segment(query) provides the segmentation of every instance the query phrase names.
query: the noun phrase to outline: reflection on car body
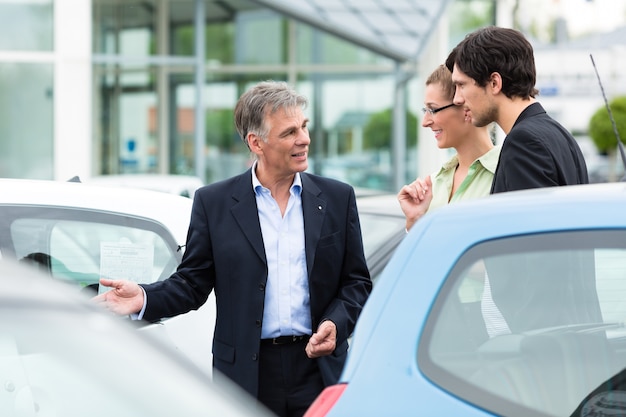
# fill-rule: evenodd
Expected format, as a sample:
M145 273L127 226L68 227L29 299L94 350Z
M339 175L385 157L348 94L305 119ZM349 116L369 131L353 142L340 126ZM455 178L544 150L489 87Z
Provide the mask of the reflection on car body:
M620 403L619 393L608 395L606 381L621 373L626 363L626 215L626 189L623 183L560 187L505 193L445 207L422 218L399 245L377 283L358 321L346 366L338 384L325 390L306 416L405 416L409 415L474 416L552 416L599 415L588 410L615 407ZM578 408L591 414L574 414ZM619 405L614 415L624 415ZM622 389L615 385L610 392Z

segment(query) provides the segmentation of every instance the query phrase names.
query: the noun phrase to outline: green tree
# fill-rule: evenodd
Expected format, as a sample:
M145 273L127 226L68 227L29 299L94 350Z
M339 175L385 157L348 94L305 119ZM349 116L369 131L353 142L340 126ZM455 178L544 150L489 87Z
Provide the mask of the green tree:
M600 154L609 155L608 181L617 181L617 170L615 165L616 161L615 154L618 149L618 144L614 129L605 105L594 113L589 123L589 134ZM621 96L615 98L608 103L622 144L626 141L626 96Z
M606 106L602 106L592 116L589 123L589 134L599 152L608 155L613 155L617 150L617 140ZM609 106L616 124L619 135L622 142L626 144L626 96L619 96L609 102Z
M206 143L219 148L225 151L236 151L240 145L244 146L242 141L239 138L235 130L234 121L234 111L231 109L215 109L206 112Z
M205 32L205 51L207 61L214 60L224 64L234 62L234 24L230 22L220 23L207 24ZM195 41L194 36L194 27L189 25L179 27L174 30L173 39L171 47L173 53L177 55L190 56L194 55Z
M364 149L381 149L385 148L390 149L392 141L392 109L390 108L385 110L372 114L365 126L363 135L364 145ZM415 146L417 142L417 125L418 121L416 116L408 110L406 113L406 139L407 147Z
M447 15L450 21L449 27L450 29L450 49L454 46L470 32L478 28L490 25L495 24L495 2L492 0L472 0L470 1L455 1L450 4Z

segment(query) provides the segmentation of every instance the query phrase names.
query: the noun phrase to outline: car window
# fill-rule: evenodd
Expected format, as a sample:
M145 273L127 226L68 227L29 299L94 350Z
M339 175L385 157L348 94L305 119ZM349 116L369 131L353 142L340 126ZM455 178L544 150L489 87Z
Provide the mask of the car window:
M626 350L626 231L606 231L547 234L503 239L477 245L461 257L444 284L427 321L419 347L418 360L420 367L431 380L452 393L499 415L508 416L544 415L549 416L570 416L590 392L624 368Z
M150 283L168 276L173 272L180 261L181 254L177 251L178 246L167 229L158 223L145 219L106 213L48 208L44 210L33 208L14 211L13 216L5 216L6 207L3 211L3 220L11 219L6 225L8 232L3 239L3 247L10 246L16 259L37 267L57 278L75 284L79 287L97 291L99 278L103 276L128 279L143 283Z

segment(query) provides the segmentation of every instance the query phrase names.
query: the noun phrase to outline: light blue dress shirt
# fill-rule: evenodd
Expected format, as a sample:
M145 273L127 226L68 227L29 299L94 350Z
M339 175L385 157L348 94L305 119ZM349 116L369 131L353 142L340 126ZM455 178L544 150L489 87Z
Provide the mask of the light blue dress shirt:
M285 212L283 216L276 200L272 197L271 192L260 183L255 173L256 162L252 168L252 179L258 210L268 269L268 275L265 290L265 300L261 335L263 339L284 336L311 334L310 298L308 283L305 247L304 223L301 198L302 187L300 174L296 173Z

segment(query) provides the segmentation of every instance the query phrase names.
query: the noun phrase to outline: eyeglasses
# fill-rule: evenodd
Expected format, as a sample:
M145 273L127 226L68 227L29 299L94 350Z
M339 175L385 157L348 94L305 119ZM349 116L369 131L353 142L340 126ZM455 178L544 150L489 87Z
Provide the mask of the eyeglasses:
M439 108L431 109L433 108L423 108L421 109L424 115L426 115L426 113L428 113L432 116L437 113L441 111L456 105L453 103L450 104L446 105Z

